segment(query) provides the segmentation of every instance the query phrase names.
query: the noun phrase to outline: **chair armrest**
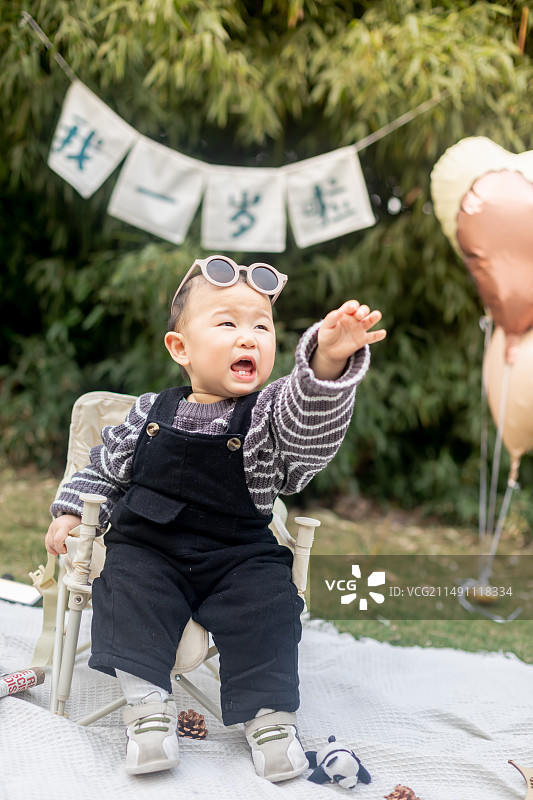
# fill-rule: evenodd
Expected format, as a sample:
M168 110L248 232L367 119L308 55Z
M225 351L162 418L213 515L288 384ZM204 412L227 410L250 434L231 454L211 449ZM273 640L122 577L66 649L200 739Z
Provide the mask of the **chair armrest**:
M303 517L296 517L295 521L298 526L294 551L294 556L292 572L292 579L298 590L298 594L302 596L307 586L307 578L310 552L314 539L314 530L321 525L319 520L313 518Z
M80 526L74 530L74 535L77 539L76 557L72 564L72 571L64 577L64 582L68 589L72 591L90 592L90 583L89 579L93 549L99 518L100 505L106 500L105 496L85 493L81 493L80 498L83 502L82 520Z

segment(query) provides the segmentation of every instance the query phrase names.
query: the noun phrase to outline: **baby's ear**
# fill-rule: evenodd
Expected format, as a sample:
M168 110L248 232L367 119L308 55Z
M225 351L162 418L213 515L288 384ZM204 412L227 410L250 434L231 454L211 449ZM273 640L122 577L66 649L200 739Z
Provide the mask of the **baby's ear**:
M175 331L168 331L164 338L165 345L172 359L181 366L187 367L190 363L190 362L187 352L185 341L183 334Z

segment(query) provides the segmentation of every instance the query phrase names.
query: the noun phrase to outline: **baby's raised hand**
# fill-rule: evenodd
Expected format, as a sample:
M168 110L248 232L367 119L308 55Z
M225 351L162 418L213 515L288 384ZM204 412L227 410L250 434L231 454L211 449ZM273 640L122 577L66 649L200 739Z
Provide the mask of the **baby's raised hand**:
M377 310L371 311L367 305L362 305L355 300L349 300L338 309L331 311L324 319L318 331L318 346L313 357L311 365L316 376L320 379L335 379L341 375L350 356L366 344L371 344L383 340L387 332L383 329L373 331L369 330L381 320L381 313Z

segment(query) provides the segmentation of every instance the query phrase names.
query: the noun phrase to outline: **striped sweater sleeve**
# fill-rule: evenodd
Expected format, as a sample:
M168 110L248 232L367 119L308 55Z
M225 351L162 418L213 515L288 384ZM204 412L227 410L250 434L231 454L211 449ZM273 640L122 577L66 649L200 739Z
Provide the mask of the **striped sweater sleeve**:
M102 444L91 449L89 465L75 475L63 486L59 495L52 504L50 509L52 516L56 517L64 513L81 515L83 504L79 497L80 492L86 492L105 495L108 500L101 506L100 525L105 528L115 504L125 493L130 486L133 454L138 436L147 418L150 409L157 395L149 392L140 396L133 405L123 424L105 427L102 431Z
M339 448L346 433L353 411L356 388L367 372L370 360L368 345L352 355L342 375L336 380L319 380L315 376L309 364L317 345L319 322L304 334L297 347L295 367L290 375L272 383L263 390L254 409L251 427L245 442L244 454L247 483L254 503L262 513L269 513L277 494L290 494L300 492L318 472L325 468Z

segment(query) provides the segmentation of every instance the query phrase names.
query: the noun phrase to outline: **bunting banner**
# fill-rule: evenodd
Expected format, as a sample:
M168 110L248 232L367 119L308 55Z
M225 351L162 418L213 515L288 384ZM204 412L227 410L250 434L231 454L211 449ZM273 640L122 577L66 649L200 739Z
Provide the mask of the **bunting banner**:
M205 249L251 252L284 252L286 243L286 218L284 196L284 180L282 171L277 169L209 166L202 212L202 244Z
M30 14L22 10L21 25L27 24L51 52L53 58L71 82L54 135L48 160L49 167L66 180L85 198L90 198L138 141L115 188L108 210L113 216L177 244L182 243L207 183L202 220L202 245L207 248L249 251L282 252L285 248L286 232L285 197L287 193L290 220L297 245L302 248L376 224L357 153L411 121L451 95L444 90L350 146L280 169L255 169L212 166L181 155L140 135L79 81L74 72Z
M211 165L168 148L138 133L76 78L67 92L48 158L48 165L86 198L92 195L127 155L107 207L110 215L178 245L183 243L193 218L203 198L201 229L202 247L212 251L283 253L286 247L287 205L292 229L297 246L303 248L376 224L355 146L346 147L281 168L254 168Z
M121 171L109 203L108 211L110 215L176 244L182 244L202 197L206 174L201 162L187 157L141 135L129 154Z
M137 132L110 109L80 81L75 80L67 92L58 124L55 131L48 160L49 167L75 188L82 197L88 198L97 190L122 160L139 136Z
M292 231L298 247L303 248L374 225L376 221L372 209L367 189L356 150L351 146L305 160L283 168L286 176L288 209Z

